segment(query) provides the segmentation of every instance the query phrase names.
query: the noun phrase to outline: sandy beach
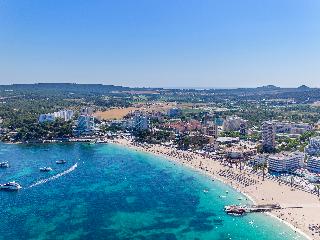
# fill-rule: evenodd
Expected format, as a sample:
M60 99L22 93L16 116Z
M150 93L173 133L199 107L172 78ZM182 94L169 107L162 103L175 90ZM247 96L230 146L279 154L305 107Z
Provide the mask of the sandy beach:
M120 144L138 150L148 152L165 157L171 160L198 170L233 187L237 190L241 192L249 198L256 204L265 204L274 203L279 204L283 209L271 211L270 215L276 217L290 226L310 239L320 239L320 234L314 230L320 226L320 202L318 197L309 193L300 190L294 189L287 185L281 184L273 180L267 178L263 181L261 176L233 167L225 166L222 162L207 158L195 153L184 151L178 151L174 148L158 145L151 145L147 147L134 144L126 139L119 138L112 141L113 143Z

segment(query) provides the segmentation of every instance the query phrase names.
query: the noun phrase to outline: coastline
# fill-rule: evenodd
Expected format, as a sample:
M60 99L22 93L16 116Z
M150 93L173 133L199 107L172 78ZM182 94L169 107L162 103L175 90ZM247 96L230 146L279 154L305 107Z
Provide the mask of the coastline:
M301 207L303 208L294 208L293 202L290 203L290 195L285 198L289 202L281 201L277 201L276 198L279 193L278 191L271 191L273 194L267 199L263 198L259 192L265 183L269 185L278 185L277 183L269 179L261 180L256 174L251 174L250 177L260 182L256 186L256 195L252 190L252 186L244 187L236 182L216 173L220 170L230 170L230 168L222 165L217 162L194 153L184 152L182 153L193 157L192 161L186 161L169 153L177 151L175 149L158 145L153 145L147 148L145 147L135 145L125 139L119 139L119 138L109 142L130 148L135 150L153 154L163 157L168 160L181 165L189 167L211 178L219 181L235 189L235 190L243 195L255 204L278 203L282 206L289 207L273 212L265 213L270 217L272 217L283 223L307 239L320 239L320 235L312 235L312 231L309 230L308 225L311 224L318 224L320 221L320 217L315 216L315 211L314 210L310 212L310 208L303 207L301 205L312 205L313 207L320 208L319 200L315 196L298 190L292 191L289 186L281 185L283 192L293 193L296 198L291 198L292 199L299 200L294 203L297 207ZM238 169L232 168L232 171L245 176L247 173L242 170L240 173ZM308 219L304 216L311 214L313 217ZM209 166L211 169L215 168L213 172L208 171ZM270 193L270 188L268 188L266 194ZM300 199L299 195L304 195L304 197ZM200 161L200 166L196 164ZM275 202L270 202L271 198ZM291 214L294 210L295 214ZM247 188L251 189L248 192ZM310 201L303 201L307 199Z
M229 167L222 165L218 162L195 153L184 151L179 152L189 159L189 161L184 160L180 155L176 156L172 155L172 152L178 152L176 149L159 145L151 145L147 147L134 144L127 139L117 138L117 139L105 141L100 143L111 143L127 147L137 151L141 151L159 156L177 164L191 168L196 171L207 176L212 179L217 180L231 187L243 195L254 204L278 203L282 206L289 203L279 201L271 202L270 200L274 198L276 201L276 196L279 195L279 191L274 191L268 199L261 198L261 194L254 194L251 188L244 187L236 182L216 173L220 170L230 170ZM288 209L283 209L278 211L266 213L266 215L275 218L289 227L296 232L308 239L320 240L320 236L318 235L314 236L308 228L308 224L318 224L320 221L320 214L316 219L312 218L309 219L305 216L304 211L297 212L294 216ZM282 185L280 189L287 193L300 193L304 195L307 195L307 201L303 202L306 198L302 198L301 201L295 202L296 205L310 204L317 205L311 208L317 207L320 210L320 204L319 199L315 201L315 196L301 191L291 191L290 187ZM263 182L259 176L250 173L250 177L258 181L257 188L258 186L260 191L263 187L261 183L271 183L271 188L277 186L278 184L271 180L267 179ZM231 168L232 172L245 175L249 173L243 171L241 172L235 168ZM86 141L69 141L60 143L74 143L78 142L83 143L91 143ZM263 189L263 193L266 190L267 194L271 193L269 189ZM24 143L4 143L7 144L26 144ZM299 194L296 194L295 199L299 199ZM208 171L208 168L211 168L212 172ZM50 142L40 144L50 144ZM28 144L38 144L40 143L30 143ZM199 162L203 164L199 167ZM310 210L306 213L310 214ZM314 214L317 211L313 210Z

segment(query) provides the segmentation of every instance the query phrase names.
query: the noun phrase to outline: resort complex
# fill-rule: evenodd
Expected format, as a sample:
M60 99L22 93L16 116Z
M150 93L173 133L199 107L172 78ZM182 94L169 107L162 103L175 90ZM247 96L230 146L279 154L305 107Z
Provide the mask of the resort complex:
M56 84L56 85L36 84L32 86L24 85L0 86L3 109L0 113L1 121L1 140L5 143L27 144L31 146L40 146L52 143L68 144L78 142L91 145L104 143L119 145L165 157L170 161L189 167L231 186L252 202L250 206L239 206L236 201L232 206L226 206L226 212L242 216L247 213L266 212L289 224L297 232L302 232L312 239L320 239L318 209L320 205L320 133L319 129L320 109L310 97L306 104L304 97L319 91L318 89L308 90L287 89L274 91L268 89L245 89L252 94L252 99L241 99L244 90L189 90L149 89L133 89L113 86L77 85ZM11 181L2 183L0 190L20 191L26 187L17 178ZM40 173L49 174L55 171L59 166L68 165L68 161L61 159L54 159L58 165L39 166ZM61 173L32 184L31 187L41 185L73 171L77 168L78 162ZM38 103L20 94L21 88L26 92L38 91ZM4 175L13 164L8 158L0 166ZM53 87L60 89L53 98L48 98L45 93ZM268 97L268 104L263 100L257 100L255 94L264 99ZM45 105L43 108L36 108L37 104ZM60 96L67 96L61 101ZM228 197L222 194L221 199ZM204 193L210 192L204 188ZM293 94L296 98L292 102Z

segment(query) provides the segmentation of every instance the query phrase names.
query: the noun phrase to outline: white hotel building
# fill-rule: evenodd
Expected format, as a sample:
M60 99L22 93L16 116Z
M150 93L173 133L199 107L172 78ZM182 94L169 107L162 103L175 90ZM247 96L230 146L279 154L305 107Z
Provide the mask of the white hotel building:
M307 169L311 172L320 173L320 157L310 157L307 162Z
M308 146L306 146L305 151L305 152L308 156L307 167L309 171L313 172L320 173L320 137L314 137L310 138Z
M301 167L303 167L305 154L301 152L293 152L295 153L288 152L290 153L285 153L270 155L268 159L269 170L277 172L285 172L297 169Z
M40 115L38 120L40 123L47 122L52 122L59 118L64 119L62 120L67 121L71 120L74 114L74 111L72 110L62 110L60 111L51 113L43 114Z

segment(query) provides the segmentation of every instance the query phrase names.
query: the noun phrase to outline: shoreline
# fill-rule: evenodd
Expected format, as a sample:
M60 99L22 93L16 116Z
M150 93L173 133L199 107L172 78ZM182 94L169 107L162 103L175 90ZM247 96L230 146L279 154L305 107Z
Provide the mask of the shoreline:
M266 204L265 200L259 200L259 197L251 192L245 189L238 184L229 179L219 175L215 172L211 173L204 169L196 166L195 164L188 163L176 157L168 155L168 151L177 151L174 149L170 149L169 147L164 147L155 145L147 148L142 146L138 146L133 144L127 140L123 139L116 139L109 142L119 145L127 147L137 151L141 151L163 157L165 159L183 166L187 166L196 171L207 176L212 179L220 181L222 183L231 187L236 191L242 194L254 204ZM294 231L307 239L320 239L320 236L314 236L310 230L305 226L296 226L297 222L303 219L305 215L303 211L295 217L287 219L292 216L290 211L286 208L287 209L281 209L278 214L274 212L265 213L267 216L272 217L276 219L290 228ZM220 166L220 170L230 170L230 168L219 164L218 162L211 159L207 159L200 156L196 156L197 160L201 162L207 160L215 163L215 168L218 164ZM265 179L265 182L271 182L275 185L279 185L278 184L269 179ZM252 174L249 176L260 180L258 176ZM310 223L316 224L320 222L320 215L319 217L319 221L315 223L312 219ZM238 169L231 168L232 171L239 172ZM192 153L183 153L185 154L196 155L198 154ZM304 192L303 192L301 190L301 194L309 194ZM310 193L310 198L315 198ZM167 152L161 152L166 148ZM289 188L283 185L282 188ZM298 191L289 191L297 193ZM243 170L244 176L246 174ZM262 186L262 179L260 182L261 184ZM319 207L320 209L319 200L318 202ZM283 205L279 202L281 206ZM276 195L279 193L275 193Z
M236 191L243 195L254 204L279 203L282 207L284 203L280 201L272 202L268 199L264 199L260 200L260 195L255 193L251 187L244 187L236 182L218 174L219 170L228 170L244 176L249 175L243 169L242 172L235 168L231 168L223 165L217 161L204 157L192 152L184 151L178 151L177 149L165 146L157 145L143 146L135 144L126 139L120 138L116 138L116 139L98 143L99 144L105 144L110 143L130 148L134 150L151 154L164 158L167 160L179 165L190 168L197 172L231 187ZM316 221L312 218L311 220L305 217L305 211L298 212L292 217L291 213L288 209L282 209L278 211L265 213L266 215L275 218L289 227L294 231L307 239L320 240L320 235L312 236L312 231L308 229L307 224L320 224L320 215L316 217ZM294 204L300 205L307 204L312 205L313 217L316 210L314 210L314 206L320 209L320 203L318 198L315 202L314 200L315 196L301 191L291 191L289 186L282 185L281 187L282 193L300 193L303 195L307 195L307 200L313 200L302 203L300 201ZM267 183L271 184L271 188L279 186L278 184L272 180L266 179L263 183L258 175L250 174L250 179L251 178L255 179L258 183L256 189L261 190L260 186ZM90 144L90 142L78 141L69 141L65 142L57 142L35 143L2 143L9 144L37 144L42 145L54 143L85 143ZM172 156L172 152L178 153L184 155L183 157L179 156ZM275 197L279 195L280 190L276 191L271 194ZM270 188L268 189L263 189L264 192L270 193ZM300 199L298 194L296 194L295 199ZM212 172L208 171L208 167L211 167ZM185 160L184 157L189 158L189 160ZM306 200L304 197L300 200ZM297 220L302 222L298 224ZM196 164L200 162L200 166ZM289 195L286 199L290 199ZM310 211L306 212L310 215ZM289 203L284 202L285 205Z

